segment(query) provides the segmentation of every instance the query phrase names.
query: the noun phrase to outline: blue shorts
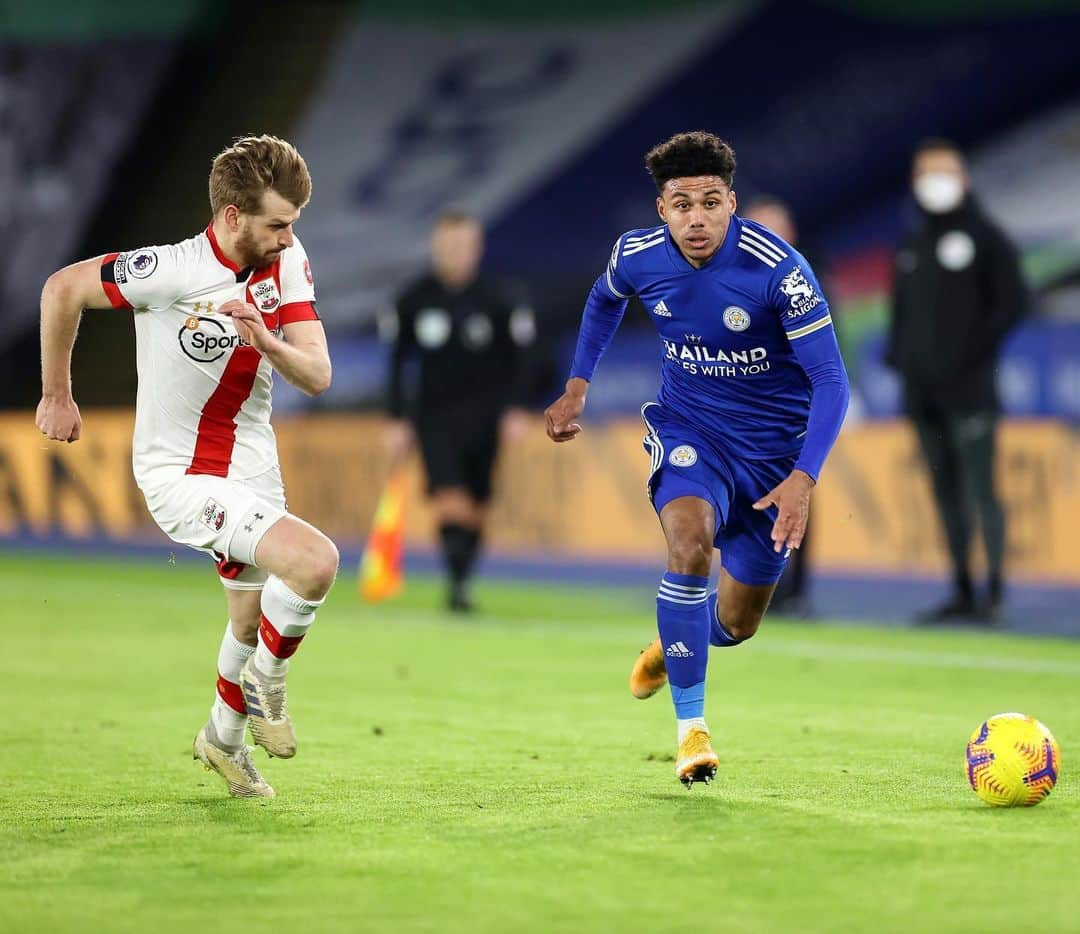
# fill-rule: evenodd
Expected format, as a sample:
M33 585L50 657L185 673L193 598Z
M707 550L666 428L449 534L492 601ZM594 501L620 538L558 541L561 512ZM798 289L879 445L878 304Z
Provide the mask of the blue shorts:
M641 407L647 431L643 444L652 461L647 491L658 516L667 503L679 497L692 496L704 499L712 504L715 516L714 546L721 551L721 565L735 580L748 585L773 584L779 579L786 563L786 554L775 552L771 534L778 510L773 505L762 511L753 509L753 504L788 476L795 465L795 456L763 460L739 459L725 455L699 431L664 409L659 403L651 402Z

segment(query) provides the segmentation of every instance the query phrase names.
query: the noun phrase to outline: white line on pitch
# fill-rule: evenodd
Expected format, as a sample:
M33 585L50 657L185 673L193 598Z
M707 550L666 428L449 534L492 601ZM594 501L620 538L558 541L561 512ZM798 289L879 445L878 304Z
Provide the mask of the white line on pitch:
M874 662L960 669L1013 671L1012 672L1080 675L1080 663L1074 662L943 652L938 652L831 645L783 640L763 640L752 645L754 651L765 654L807 658L824 661Z

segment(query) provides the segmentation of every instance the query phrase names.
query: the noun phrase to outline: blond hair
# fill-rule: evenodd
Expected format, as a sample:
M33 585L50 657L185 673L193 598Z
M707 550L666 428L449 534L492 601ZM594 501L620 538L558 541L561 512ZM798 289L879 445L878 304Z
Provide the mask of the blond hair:
M212 211L215 216L228 205L233 204L244 214L260 214L264 192L271 189L298 208L303 208L311 197L311 179L305 160L291 143L271 135L240 137L214 158L209 180L209 194Z

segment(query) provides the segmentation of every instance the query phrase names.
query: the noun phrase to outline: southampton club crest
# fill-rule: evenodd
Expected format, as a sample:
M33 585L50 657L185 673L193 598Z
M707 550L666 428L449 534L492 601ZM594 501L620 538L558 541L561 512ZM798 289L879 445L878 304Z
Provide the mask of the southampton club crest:
M221 530L226 520L226 512L225 508L212 499L208 499L203 509L202 516L203 523L212 530L216 532Z
M807 279L801 268L797 266L780 281L780 291L790 299L790 308L787 312L787 317L794 318L801 316L812 310L823 300Z
M260 281L251 287L251 294L254 302L261 312L270 313L280 305L280 296L275 282L271 277Z

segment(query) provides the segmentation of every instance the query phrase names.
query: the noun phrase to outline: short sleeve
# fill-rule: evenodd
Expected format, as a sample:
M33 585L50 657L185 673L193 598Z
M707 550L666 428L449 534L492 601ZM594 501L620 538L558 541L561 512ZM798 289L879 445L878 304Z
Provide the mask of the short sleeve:
M628 277L625 262L620 263L623 251L622 236L614 244L607 270L602 278L603 282L611 296L618 299L628 299L634 294L635 290Z
M832 326L830 307L810 266L801 254L793 252L778 264L770 280L770 301L789 340L793 342Z
M283 325L306 320L318 320L318 315L315 309L315 296L314 279L310 263L303 245L298 238L294 238L293 244L282 253L280 279L282 294L282 305L279 319Z
M182 261L180 248L175 245L140 248L129 252L107 254L102 258L101 279L104 290L113 306L122 309L161 309L169 307L186 291L188 270Z

